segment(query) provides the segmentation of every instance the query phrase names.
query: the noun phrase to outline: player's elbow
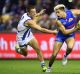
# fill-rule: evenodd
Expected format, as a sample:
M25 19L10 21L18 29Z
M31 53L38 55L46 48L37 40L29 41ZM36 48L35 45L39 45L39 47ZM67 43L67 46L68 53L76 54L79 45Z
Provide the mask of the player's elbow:
M65 31L61 32L65 35L68 35L68 32Z

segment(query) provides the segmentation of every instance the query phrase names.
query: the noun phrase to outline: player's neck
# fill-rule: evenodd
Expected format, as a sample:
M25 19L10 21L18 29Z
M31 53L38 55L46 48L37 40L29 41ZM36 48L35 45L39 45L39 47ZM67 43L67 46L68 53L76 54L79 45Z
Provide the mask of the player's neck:
M29 17L34 18L28 13L27 13Z
M67 15L66 14L64 11L63 16L64 20L65 19Z

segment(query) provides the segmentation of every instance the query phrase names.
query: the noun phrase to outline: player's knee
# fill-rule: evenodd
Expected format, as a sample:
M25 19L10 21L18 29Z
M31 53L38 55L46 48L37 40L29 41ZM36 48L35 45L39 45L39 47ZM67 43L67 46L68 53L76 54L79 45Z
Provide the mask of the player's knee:
M15 51L18 53L20 50L20 48L16 48L15 46Z
M68 46L68 49L71 50L73 49L73 46Z
M71 52L72 52L72 48L68 48L68 51Z
M73 49L74 44L68 44L68 49L71 50Z

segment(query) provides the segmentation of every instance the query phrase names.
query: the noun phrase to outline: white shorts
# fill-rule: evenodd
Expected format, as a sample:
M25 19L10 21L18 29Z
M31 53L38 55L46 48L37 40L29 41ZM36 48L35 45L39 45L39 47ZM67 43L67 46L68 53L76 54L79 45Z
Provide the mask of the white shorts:
M29 41L30 43L30 39L31 41L34 37L31 31L28 37L26 33L25 38L23 41L22 36L18 35L17 36L17 43L20 45L18 46L23 46L28 44Z

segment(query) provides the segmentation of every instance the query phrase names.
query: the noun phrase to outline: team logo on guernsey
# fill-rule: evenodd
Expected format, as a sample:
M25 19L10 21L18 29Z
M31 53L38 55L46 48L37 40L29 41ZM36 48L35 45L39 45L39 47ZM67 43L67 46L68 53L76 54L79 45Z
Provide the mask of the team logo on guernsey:
M71 22L73 19L74 18L69 18L68 22Z

